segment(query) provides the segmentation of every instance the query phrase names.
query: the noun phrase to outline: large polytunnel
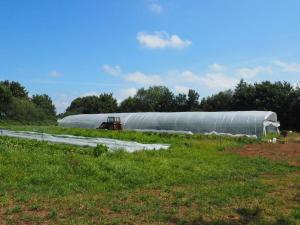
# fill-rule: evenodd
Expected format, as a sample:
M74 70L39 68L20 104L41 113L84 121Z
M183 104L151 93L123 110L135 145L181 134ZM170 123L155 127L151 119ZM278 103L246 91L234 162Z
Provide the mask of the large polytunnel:
M238 135L256 135L257 137L265 135L271 132L278 132L279 122L278 123L276 113L269 111L235 111L233 112L156 112L134 113L120 113L98 114L83 114L68 116L58 121L59 125L65 127L94 128L94 129L99 128L102 123L107 121L107 117L120 117L124 130L143 130L172 131L180 131L196 133L214 133Z

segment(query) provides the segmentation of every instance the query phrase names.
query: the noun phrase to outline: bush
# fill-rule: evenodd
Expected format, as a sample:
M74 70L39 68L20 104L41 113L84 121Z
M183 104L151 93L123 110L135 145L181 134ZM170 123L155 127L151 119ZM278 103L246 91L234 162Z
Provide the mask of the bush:
M44 94L42 95L33 95L32 99L31 100L35 105L41 109L48 115L54 117L56 116L56 112L55 107L53 104L52 100L48 95Z
M94 148L93 153L94 157L99 157L103 155L108 152L108 147L104 145L100 144L99 144Z
M7 118L11 120L28 123L33 122L37 123L40 122L47 122L45 121L51 122L55 122L55 117L47 115L44 111L31 102L26 99L21 99L13 97L12 103L10 105L7 110Z
M56 116L55 107L51 99L48 95L34 95L30 98L26 89L20 83L12 81L0 81L0 116L1 122L13 122L31 124L33 123L38 124L52 124L56 123Z

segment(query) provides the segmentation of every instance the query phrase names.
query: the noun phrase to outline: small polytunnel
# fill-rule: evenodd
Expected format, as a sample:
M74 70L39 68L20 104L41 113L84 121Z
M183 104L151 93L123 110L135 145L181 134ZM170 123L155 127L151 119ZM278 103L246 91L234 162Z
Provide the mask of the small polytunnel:
M120 113L98 114L84 114L68 116L58 121L59 125L63 127L95 128L99 128L102 123L107 121L107 117L120 117L124 130L138 130L145 131L149 130L153 131L179 131L197 133L213 133L237 135L254 135L258 137L266 135L268 133L279 132L279 124L276 113L269 111L234 111L230 112L156 112L134 113Z

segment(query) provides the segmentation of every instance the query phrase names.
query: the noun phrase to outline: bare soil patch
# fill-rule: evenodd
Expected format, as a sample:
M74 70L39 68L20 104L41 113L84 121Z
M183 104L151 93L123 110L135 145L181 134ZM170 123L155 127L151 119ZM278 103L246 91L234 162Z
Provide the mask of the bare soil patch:
M281 144L281 143L274 144L270 143L256 144L247 145L244 147L240 149L235 149L229 151L234 152L242 156L249 157L261 157L266 158L277 161L287 161L290 165L295 166L300 166L300 143L296 142L292 142L288 143Z

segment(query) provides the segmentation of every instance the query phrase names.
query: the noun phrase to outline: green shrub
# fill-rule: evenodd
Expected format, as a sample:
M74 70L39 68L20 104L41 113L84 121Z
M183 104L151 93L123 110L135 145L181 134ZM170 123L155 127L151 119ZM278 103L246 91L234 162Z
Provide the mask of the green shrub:
M93 153L94 157L99 157L103 155L108 152L108 147L104 145L100 144L99 144L94 148Z
M48 218L51 219L55 219L57 216L57 210L53 208L54 209L50 209L52 210L48 213Z
M32 122L44 122L48 121L48 122L52 121L53 122L56 120L54 116L47 115L44 111L33 103L29 101L26 99L20 99L13 97L12 103L10 105L7 111L7 118L14 121L25 122L29 123Z
M38 124L52 124L56 123L56 118L55 107L52 102L51 98L47 95L35 95L31 98L29 98L28 93L22 85L17 82L4 81L0 81L0 122L13 121L13 122L31 124L33 123Z

